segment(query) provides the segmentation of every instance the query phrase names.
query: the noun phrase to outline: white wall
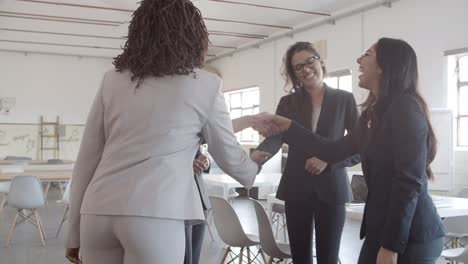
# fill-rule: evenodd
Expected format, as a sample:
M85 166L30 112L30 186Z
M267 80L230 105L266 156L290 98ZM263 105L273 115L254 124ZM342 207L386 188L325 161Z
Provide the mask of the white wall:
M16 99L16 105L9 115L0 115L0 123L38 123L41 115L53 121L58 114L62 123L71 124L84 124L92 101L99 86L104 72L112 68L111 59L86 57L51 55L46 55L31 53L0 52L0 97L12 97Z
M369 47L381 37L388 37L401 38L409 42L416 50L418 57L422 92L431 108L447 108L447 96L444 78L444 51L459 48L468 47L468 36L465 29L468 24L468 0L401 0L393 4L392 8L383 7L337 21L336 25L327 25L297 34L292 38L285 38L265 45L257 49L252 49L211 63L222 73L226 90L236 89L253 85L259 85L261 92L261 110L273 112L283 92L284 82L280 74L282 58L288 46L297 41L310 41L327 40L328 46L328 56L326 63L329 71L345 69L351 69L353 73L354 92L359 103L367 96L357 85L357 77L358 73L356 59L364 49ZM468 151L455 151L455 176L454 181L455 187L468 186Z

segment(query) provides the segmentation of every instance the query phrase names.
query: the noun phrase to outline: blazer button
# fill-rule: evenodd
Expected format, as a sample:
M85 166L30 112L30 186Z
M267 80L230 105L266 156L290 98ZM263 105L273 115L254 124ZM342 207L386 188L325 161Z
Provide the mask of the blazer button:
M405 245L406 243L406 241L401 241L401 245Z

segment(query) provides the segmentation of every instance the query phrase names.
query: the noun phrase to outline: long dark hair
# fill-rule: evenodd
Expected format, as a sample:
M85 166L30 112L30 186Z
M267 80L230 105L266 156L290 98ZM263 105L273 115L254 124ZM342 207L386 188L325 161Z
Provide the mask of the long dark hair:
M382 71L379 88L376 94L370 92L367 99L362 105L363 110L362 117L365 122L370 122L373 128L378 128L380 119L394 99L404 94L409 94L415 97L418 101L428 125L428 137L426 142L428 151L427 162L427 174L429 179L433 179L433 174L429 165L434 160L437 150L437 141L431 124L429 118L429 112L427 104L419 92L418 81L419 79L418 74L417 57L415 51L407 42L398 39L382 38L375 45L377 62Z
M132 75L132 81L137 80L141 83L145 77L150 76L160 77L168 75L186 75L192 72L194 68L203 66L204 58L208 45L208 33L200 12L190 0L144 0L133 14L133 17L130 23L128 37L122 53L115 58L113 63L117 71L121 72L128 69Z
M292 65L292 57L297 53L305 50L321 58L319 53L312 43L308 42L297 42L290 46L287 51L283 59L282 74L286 81L285 86L285 91L289 93L297 92L302 89L302 83L298 79ZM327 72L325 66L321 67L325 76Z

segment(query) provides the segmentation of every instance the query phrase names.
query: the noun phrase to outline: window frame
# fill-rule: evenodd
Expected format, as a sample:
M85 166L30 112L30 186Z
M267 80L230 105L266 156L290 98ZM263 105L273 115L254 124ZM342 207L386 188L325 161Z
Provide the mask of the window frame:
M468 53L462 53L464 54L459 54L455 56L456 61L455 64L455 68L457 88L456 94L457 100L457 110L456 114L457 132L457 147L460 147L464 148L468 147L468 144L462 145L461 142L461 121L464 120L468 120L468 114L462 114L461 111L461 104L462 100L461 95L461 91L462 87L468 87L468 81L462 82L460 79L460 68L459 63L462 58L467 57L468 59ZM464 136L468 137L468 134Z
M251 110L252 114L256 114L255 110L260 110L260 87L256 85L247 87L233 90L226 91L223 94L227 103L227 109L230 114L232 119L232 110L239 110L241 114L239 117L245 116L242 113L246 110ZM243 133L247 132L246 130L240 131L235 134L241 144L248 145L253 145L259 143L259 138L258 133L252 129L250 138L253 140L247 140L243 139ZM243 107L243 102L244 94L253 91L258 91L258 102L254 102L252 106L247 107ZM236 94L240 94L240 107L232 107L231 102L231 97ZM257 136L254 134L257 133Z
M353 91L352 75L352 71L349 69L344 69L342 70L334 71L327 74L327 76L325 77L325 81L326 79L337 78L337 87L333 87L329 85L331 88L335 88L341 90L347 91L352 93ZM344 78L342 77L347 77L350 76L351 78L351 91L350 91L340 88L340 79ZM325 82L326 84L326 81Z

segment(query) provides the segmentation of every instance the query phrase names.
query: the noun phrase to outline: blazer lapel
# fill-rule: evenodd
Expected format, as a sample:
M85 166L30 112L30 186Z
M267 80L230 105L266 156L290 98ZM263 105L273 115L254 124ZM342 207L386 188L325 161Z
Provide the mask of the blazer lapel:
M322 103L321 110L317 124L316 130L316 134L320 135L321 136L328 137L329 135L328 127L326 124L332 120L331 116L333 112L331 108L333 105L334 100L334 96L333 91L330 91L331 87L330 89L325 83L324 89L324 93ZM313 108L313 105L310 111L311 112Z

